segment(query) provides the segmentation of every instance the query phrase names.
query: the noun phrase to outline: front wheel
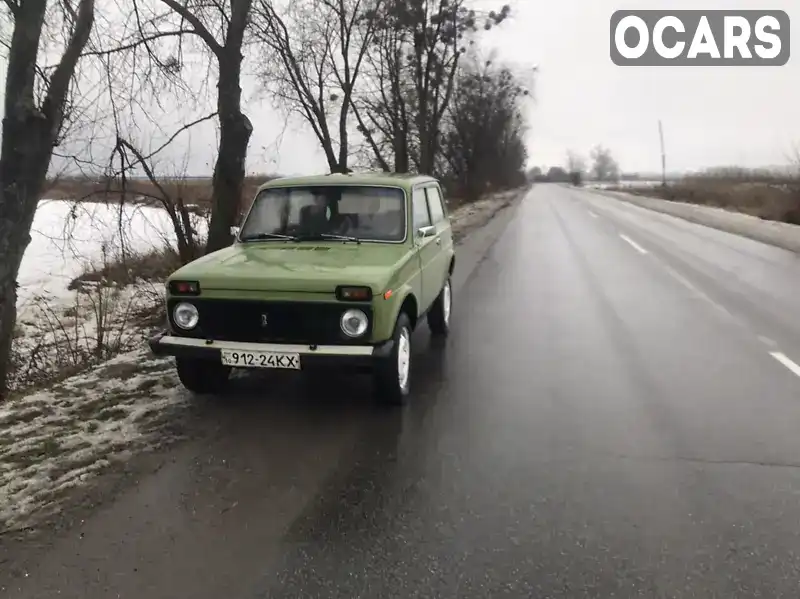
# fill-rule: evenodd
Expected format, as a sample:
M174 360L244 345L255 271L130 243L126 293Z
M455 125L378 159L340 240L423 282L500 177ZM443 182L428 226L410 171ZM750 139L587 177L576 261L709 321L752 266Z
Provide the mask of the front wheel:
M187 390L200 395L219 393L225 389L230 375L230 367L208 360L203 360L184 358L176 358L177 373L180 381Z
M450 330L450 320L452 309L452 289L450 276L448 277L439 295L431 307L427 317L428 324L432 335L440 337L444 337L448 335Z
M394 331L392 349L389 356L375 366L374 375L375 390L376 398L382 403L393 405L401 405L405 404L410 393L412 348L412 330L409 318L405 313L401 313L397 320Z

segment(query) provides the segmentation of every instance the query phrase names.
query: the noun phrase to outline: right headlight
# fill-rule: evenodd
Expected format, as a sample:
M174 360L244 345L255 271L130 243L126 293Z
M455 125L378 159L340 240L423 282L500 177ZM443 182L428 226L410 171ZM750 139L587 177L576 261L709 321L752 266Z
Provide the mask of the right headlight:
M356 309L348 309L342 315L340 321L341 330L349 337L354 338L362 336L367 331L368 325L368 320L367 316L362 310Z
M199 319L199 314L197 308L192 303L182 302L175 306L173 313L173 320L178 327L185 330L191 330L197 326Z

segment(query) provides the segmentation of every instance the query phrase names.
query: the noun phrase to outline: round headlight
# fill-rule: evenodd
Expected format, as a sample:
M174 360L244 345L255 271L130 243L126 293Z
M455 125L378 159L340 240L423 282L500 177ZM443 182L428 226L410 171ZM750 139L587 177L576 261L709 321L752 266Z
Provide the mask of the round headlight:
M343 312L340 322L341 329L347 336L355 338L364 334L368 327L368 319L366 315L363 311L356 309L351 309Z
M197 309L193 304L182 302L175 306L173 313L173 318L176 325L182 329L187 330L193 329L198 324L199 318L199 314Z

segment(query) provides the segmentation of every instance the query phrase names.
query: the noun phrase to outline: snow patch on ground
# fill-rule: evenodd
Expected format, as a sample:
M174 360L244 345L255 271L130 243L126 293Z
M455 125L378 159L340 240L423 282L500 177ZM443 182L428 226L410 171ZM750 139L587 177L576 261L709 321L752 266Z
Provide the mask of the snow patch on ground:
M451 224L455 240L458 241L471 231L487 223L495 214L499 210L509 205L521 196L520 190L512 190L494 194L476 202L462 205L454 209L450 213Z
M145 451L169 439L162 426L173 413L188 401L186 395L179 391L172 360L152 357L147 350L141 349L117 357L84 374L72 378L47 390L34 393L0 406L0 512L0 530L29 526L58 510L59 501L69 489L88 484L94 476L115 463L125 460L132 452Z
M52 380L54 373L74 372L142 346L144 336L150 331L149 321L165 302L165 291L163 283L142 281L126 286L87 285L73 293L72 304L67 306L60 302L50 302L41 298L33 300L25 313L18 318L13 348L13 366L10 379L10 387L20 389Z
M658 187L662 185L662 181L650 180L629 180L631 181L607 182L588 182L584 183L584 187L591 189L603 189L626 188L647 188Z

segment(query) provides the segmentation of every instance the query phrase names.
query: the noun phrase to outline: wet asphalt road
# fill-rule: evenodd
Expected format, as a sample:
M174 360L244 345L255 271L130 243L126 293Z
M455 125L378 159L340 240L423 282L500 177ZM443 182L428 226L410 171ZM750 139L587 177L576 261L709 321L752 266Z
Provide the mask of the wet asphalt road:
M229 400L199 402L193 415L198 439L173 452L165 466L92 517L80 530L44 549L25 579L17 579L8 596L98 598L436 597L595 598L615 597L796 598L800 592L800 390L800 316L800 260L792 254L583 191L539 185L520 206L515 219L456 296L453 333L444 348L432 346L424 329L415 336L415 402L402 411L375 408L360 381L318 379L311 388L282 377L248 377Z

